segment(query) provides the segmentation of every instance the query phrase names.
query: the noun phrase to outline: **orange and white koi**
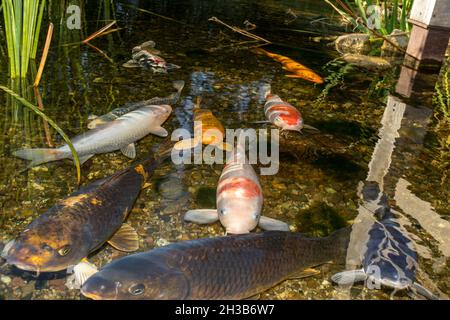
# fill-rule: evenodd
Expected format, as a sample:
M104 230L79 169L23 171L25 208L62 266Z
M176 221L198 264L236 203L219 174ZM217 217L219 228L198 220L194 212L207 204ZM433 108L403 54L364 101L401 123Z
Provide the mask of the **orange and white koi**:
M322 78L317 74L309 68L287 57L278 54L272 53L263 49L259 48L252 49L255 53L265 55L279 62L283 65L283 69L287 71L293 73L286 75L286 77L295 78L301 78L318 84L322 84L324 82Z
M225 228L227 233L236 234L241 234L248 233L258 226L266 230L276 230L289 231L289 227L286 223L267 217L261 216L261 212L263 203L263 195L261 186L257 175L253 168L248 162L245 156L245 151L238 147L236 148L232 158L225 166L220 177L216 192L216 201L217 209L204 209L190 210L184 215L184 220L201 224L215 223L218 219Z

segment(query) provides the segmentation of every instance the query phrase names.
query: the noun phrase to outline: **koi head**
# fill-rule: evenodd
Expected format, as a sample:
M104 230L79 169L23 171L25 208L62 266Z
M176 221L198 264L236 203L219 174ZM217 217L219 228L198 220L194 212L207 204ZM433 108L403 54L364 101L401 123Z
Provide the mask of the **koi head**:
M300 132L303 127L303 120L302 118L292 119L285 119L287 118L280 116L278 116L274 118L273 123L278 127L282 128L282 130L295 131L296 131Z
M227 234L243 234L248 233L255 229L258 224L261 210L256 203L243 200L243 199L231 201L225 204L221 204L218 209L218 213L220 221L226 230Z
M261 213L262 205L262 194L260 186L252 180L242 177L235 177L224 181L218 188L218 198L217 205L218 215L222 225L226 228L227 233L238 234L248 233L254 229L258 224Z
M170 105L150 105L143 107L140 109L143 113L147 113L149 116L157 118L159 123L163 123L167 120L170 115L172 111L172 109Z
M125 300L178 299L185 297L188 291L188 285L186 280L182 274L160 263L146 260L139 255L132 255L114 261L88 279L81 289L81 293L86 297L97 300Z
M28 271L45 272L54 272L66 269L71 266L76 264L89 253L90 243L86 243L82 228L69 223L64 225L50 222L48 223L38 219L27 227L10 245L3 253L8 264L14 265L20 269Z

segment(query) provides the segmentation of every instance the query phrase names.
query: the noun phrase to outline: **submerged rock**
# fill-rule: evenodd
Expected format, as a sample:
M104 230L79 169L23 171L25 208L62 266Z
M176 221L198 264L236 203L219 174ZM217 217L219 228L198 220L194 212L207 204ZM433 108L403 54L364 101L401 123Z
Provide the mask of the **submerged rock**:
M405 54L397 48L400 48L406 51L409 41L409 34L400 30L396 29L387 37L389 41L384 40L381 50L381 56L384 57L402 56Z
M336 39L335 44L336 49L339 53L344 54L350 53L355 54L367 54L371 51L370 38L369 34L357 33L352 34L348 34L340 36Z
M379 57L370 56L357 54L346 54L341 58L345 61L349 63L368 70L373 71L382 71L390 69L393 65L386 59Z
M343 55L349 54L360 55L368 55L375 52L382 57L394 57L403 56L404 52L401 50L406 50L409 40L409 33L396 29L389 35L384 37L389 40L384 40L380 37L371 37L369 34L357 33L343 35L337 38L335 42L335 47L337 51Z

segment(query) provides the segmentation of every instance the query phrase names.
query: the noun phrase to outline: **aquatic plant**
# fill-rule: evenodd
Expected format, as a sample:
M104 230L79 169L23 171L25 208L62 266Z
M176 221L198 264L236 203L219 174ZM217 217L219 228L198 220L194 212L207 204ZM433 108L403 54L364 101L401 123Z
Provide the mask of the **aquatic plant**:
M8 55L10 74L12 78L20 77L23 78L27 75L29 67L29 61L36 58L37 47L41 25L45 4L45 0L28 1L18 0L3 0L2 4Z
M34 112L41 117L55 129L62 137L65 141L69 147L71 151L73 157L77 172L77 176L78 184L81 180L81 173L80 164L77 153L70 139L60 127L50 118L37 107L27 100L12 90L4 86L0 85L0 89L4 91L12 97Z
M433 153L433 159L432 164L442 170L441 185L445 184L448 178L448 174L450 166L450 97L450 72L449 74L450 66L450 57L448 57L444 63L440 79L436 84L435 89L435 94L433 98L434 112L434 116L437 121L435 132L437 136L437 145Z
M333 88L342 86L344 83L345 75L349 74L353 70L353 66L351 64L347 64L342 61L338 59L334 59L325 64L322 69L329 74L324 79L326 84L322 91L316 99L316 103L320 105L324 103L330 92Z
M383 1L377 0L356 0L352 1L348 0L324 0L348 22L352 24L357 31L370 34L375 33L374 28L377 28L376 32L382 35L390 35L394 29L399 29L405 32L410 32L410 25L407 20L413 4L413 0L387 0Z
M436 83L434 101L435 106L438 108L438 112L442 114L444 120L446 120L448 126L450 127L450 93L449 76L450 78L449 71L450 59L449 57L444 65L444 70L442 76L442 80Z

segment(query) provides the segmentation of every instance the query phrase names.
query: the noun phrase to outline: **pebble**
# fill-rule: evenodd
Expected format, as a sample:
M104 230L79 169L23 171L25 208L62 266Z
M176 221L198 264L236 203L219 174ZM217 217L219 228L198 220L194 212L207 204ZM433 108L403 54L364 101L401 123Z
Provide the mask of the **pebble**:
M329 188L329 187L325 189L327 193L334 194L338 192L332 188Z
M22 209L20 213L21 215L21 216L25 217L29 217L33 216L34 212L34 210L29 208L25 208L23 209Z
M54 279L49 281L49 287L53 288L54 289L60 291L64 291L66 288L66 284L65 286L66 279L64 278L60 278L62 279Z
M163 238L159 238L156 242L156 246L158 247L165 246L169 245L170 243L169 241Z
M21 286L25 285L25 281L22 278L18 277L14 277L11 282L11 286L14 287L23 287Z
M33 188L37 190L42 191L46 189L41 185L35 182L33 182L32 185Z
M0 281L7 285L9 285L11 283L12 279L8 276L3 275L1 276L0 277Z
M146 242L144 243L148 244L146 245L150 247L154 246L155 242L154 243L154 238L151 236L147 236L144 241Z

